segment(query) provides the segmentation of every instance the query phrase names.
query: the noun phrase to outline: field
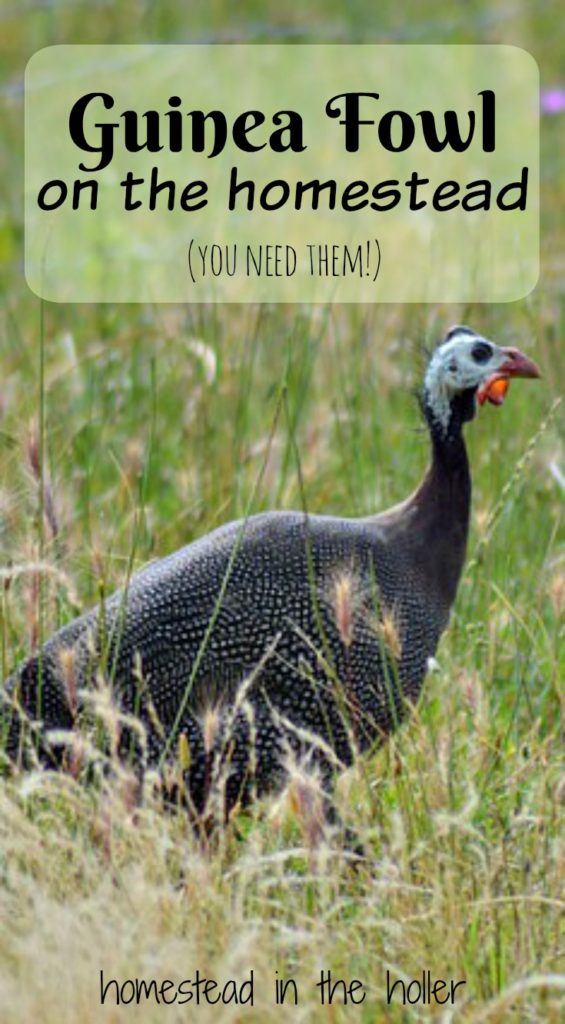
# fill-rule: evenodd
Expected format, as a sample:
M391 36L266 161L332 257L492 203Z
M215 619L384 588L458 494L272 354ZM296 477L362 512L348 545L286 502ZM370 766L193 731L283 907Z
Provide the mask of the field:
M165 814L150 779L142 807L133 806L127 777L119 768L97 789L43 770L0 780L0 1022L195 1021L441 1021L558 1024L565 1006L563 701L565 574L562 522L565 293L563 286L563 116L547 117L543 124L542 274L537 289L523 301L504 306L446 307L61 306L42 304L26 288L22 272L21 155L21 71L30 52L51 42L303 38L320 41L511 42L531 50L540 65L543 86L558 82L560 51L557 6L489 8L474 3L463 15L438 17L414 1L411 31L398 23L397 5L386 3L369 17L362 5L313 4L312 25L297 20L290 5L243 5L236 21L216 2L205 16L182 14L175 4L146 5L97 6L98 25L89 7L53 3L0 12L6 54L3 61L0 249L3 265L0 329L0 652L3 676L55 627L112 592L134 569L247 512L280 507L361 516L400 501L415 487L426 467L428 441L413 393L420 383L426 351L452 323L465 322L499 343L517 345L540 363L542 382L515 382L503 409L486 406L467 430L474 485L472 528L467 563L452 619L413 719L386 746L340 779L338 806L363 839L371 858L354 870L346 850L313 842L307 795L301 784L239 816L209 850L198 844L184 815ZM100 979L194 979L196 971L222 984L254 978L254 1005L115 1005L114 987L100 1006ZM429 973L431 980L458 981L454 1004L402 1006L399 986L389 1004L386 986ZM320 971L365 987L351 986L346 1004L321 1005ZM276 974L296 982L298 1001L275 1005Z

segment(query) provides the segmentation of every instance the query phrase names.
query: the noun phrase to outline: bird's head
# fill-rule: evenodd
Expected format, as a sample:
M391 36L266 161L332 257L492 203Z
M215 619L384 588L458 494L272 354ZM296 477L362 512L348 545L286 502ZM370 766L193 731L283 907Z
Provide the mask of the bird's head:
M536 378L541 375L535 363L515 348L501 347L464 326L456 326L450 330L432 355L425 376L423 397L426 414L432 421L432 426L446 435L455 417L459 424L474 417L477 402L481 405L488 401L496 405L502 405L512 377Z

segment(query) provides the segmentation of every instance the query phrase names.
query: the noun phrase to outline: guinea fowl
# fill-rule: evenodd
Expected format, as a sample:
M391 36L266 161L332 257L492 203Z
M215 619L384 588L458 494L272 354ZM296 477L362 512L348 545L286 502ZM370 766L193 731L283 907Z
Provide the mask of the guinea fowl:
M234 806L284 784L292 758L318 772L328 795L336 772L393 730L420 694L427 667L449 618L463 564L468 530L471 484L462 426L474 416L477 402L502 403L510 377L539 377L537 366L516 349L499 347L466 327L455 327L432 354L420 398L431 441L431 464L420 486L406 501L379 515L350 519L288 511L267 512L225 525L171 555L148 565L100 608L96 608L59 630L6 683L3 705L7 753L12 762L26 763L26 750L31 742L44 763L62 765L72 733L88 716L88 693L103 679L109 681L123 722L118 749L161 769L171 762L182 769L184 799L197 819L228 814ZM132 715L143 723L144 743L131 723Z

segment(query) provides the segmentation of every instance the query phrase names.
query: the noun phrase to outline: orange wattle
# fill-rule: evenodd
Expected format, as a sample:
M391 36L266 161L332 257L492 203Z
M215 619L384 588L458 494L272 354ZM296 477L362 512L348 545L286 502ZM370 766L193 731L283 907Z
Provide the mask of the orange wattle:
M504 401L510 385L510 380L506 377L498 377L494 376L489 380L479 389L478 396L479 403L482 405L487 399L491 404L498 405L502 405Z

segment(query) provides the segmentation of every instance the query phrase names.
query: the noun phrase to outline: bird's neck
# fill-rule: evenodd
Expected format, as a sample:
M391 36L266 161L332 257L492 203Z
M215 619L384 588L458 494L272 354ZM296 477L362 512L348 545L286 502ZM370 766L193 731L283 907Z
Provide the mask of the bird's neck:
M424 478L413 499L414 505L418 510L417 530L422 557L435 565L429 567L448 604L454 598L464 561L468 534L471 498L471 481L469 463L463 433L463 423L471 417L469 404L466 398L460 405L456 405L447 429L441 428L425 410L431 441L431 463Z
M415 492L402 503L372 518L381 536L385 536L391 546L396 546L426 584L443 613L447 613L454 599L465 558L471 499L471 483L468 459L463 434L463 424L474 415L474 394L465 395L453 403L453 413L446 427L434 416L424 400L423 409L431 440L431 461L424 478Z
M457 434L442 438L432 435L432 455L429 467L417 493L420 507L424 503L438 518L442 528L449 533L454 529L457 533L463 532L466 538L468 527L471 496L471 481L468 457L462 431Z

